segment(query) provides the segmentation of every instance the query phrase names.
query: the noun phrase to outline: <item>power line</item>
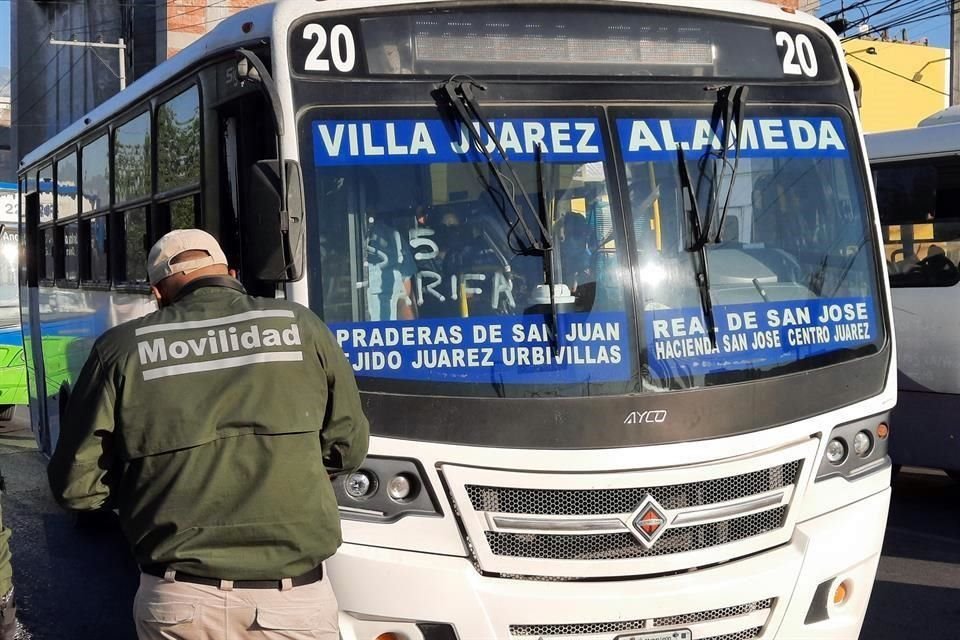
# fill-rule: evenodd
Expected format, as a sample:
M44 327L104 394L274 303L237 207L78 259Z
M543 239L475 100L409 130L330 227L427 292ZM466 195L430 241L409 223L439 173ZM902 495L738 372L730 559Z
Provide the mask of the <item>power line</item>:
M854 36L849 36L843 39L844 41L859 37L883 32L892 29L942 15L947 15L940 4L935 2L918 9L912 13L902 15L891 18L890 21L872 27L865 31Z
M55 80L53 84L28 107L24 111L28 112L41 103L46 96L55 89L58 84L70 73L84 56L80 56L72 63L68 69ZM215 18L198 24L195 26L201 26L222 20L222 18ZM36 124L30 125L22 125L18 123L13 123L11 127L36 126L41 126ZM59 126L59 122L55 123L47 123L42 126ZM54 56L43 68L41 72L46 69L55 58ZM34 79L34 81L40 77L39 73ZM27 85L28 86L32 85L33 81Z
M845 25L847 30L868 25L867 30L842 38L846 41L851 39L881 32L943 15L947 8L943 0L867 0L876 3L869 5L861 5L860 9L868 9L861 18L851 21ZM880 16L885 16L885 21L878 23L872 22Z
M226 9L245 9L250 7L243 5L223 5L228 0L215 0L207 4L196 6L186 11L168 16L166 14L154 22L158 26L171 19L188 15L210 8L216 7ZM122 17L108 20L92 26L86 26L71 30L62 31L63 34L74 35L85 32L89 35L106 33L123 29L122 25L112 26L105 26L121 22L125 19ZM170 3L177 0L169 0L154 7L158 9L169 7ZM206 24L212 21L205 22L186 26L199 26L199 24Z
M1 92L12 84L13 80L21 73L29 62L44 46L49 44L47 40L41 40L37 47L25 58L25 62L21 63L16 70L12 71L7 83L0 90ZM206 8L218 4L225 0L216 0L211 4L202 6L180 14L176 14L172 16L167 16L165 19L175 18L195 11L201 8ZM74 35L86 30L94 30L89 27L82 27L77 29L62 31L61 33L68 35ZM96 3L91 3L95 6L137 6L132 3L121 3L116 4ZM122 21L124 18L117 18L100 23L94 27ZM49 3L77 4L66 0L49 0ZM40 71L41 74L49 65L59 52L60 46L58 50L51 56L51 60ZM156 8L167 7L172 2L177 0L167 0L161 4L156 6ZM118 29L122 27L116 27L109 30ZM158 20L157 22L158 26L162 22ZM0 0L1 2L10 0Z
M28 112L38 105L50 92L54 90L61 80L65 78L85 56L80 54L67 69L64 73L60 75L50 87L33 102L30 106L24 110ZM14 128L19 125L13 124Z
M945 96L949 96L949 94L940 90L903 75L886 68L863 59L854 55L850 55L850 57L864 64L875 68L879 70L930 90L934 92Z
M249 7L234 5L222 5L228 0L213 0L212 2L194 7L186 11L161 18L155 21L155 33L162 33L160 25L171 19L184 16L214 7L230 9L243 9ZM102 22L97 25L89 26L72 30L61 30L60 34L75 35L85 30L89 33L99 33L123 29L121 25L98 31L98 27L117 22L123 22L123 17ZM10 76L6 84L0 88L0 92L10 86L14 81L25 69L29 62L48 42L44 39L26 58ZM61 44L48 61L39 71L32 74L34 78L23 87L18 88L22 91L31 86L42 76L44 72L54 61L62 48ZM188 26L201 26L222 20L222 17L190 25ZM155 8L168 7L173 0L167 0ZM65 4L73 4L65 0L61 0ZM135 6L131 4L127 6Z

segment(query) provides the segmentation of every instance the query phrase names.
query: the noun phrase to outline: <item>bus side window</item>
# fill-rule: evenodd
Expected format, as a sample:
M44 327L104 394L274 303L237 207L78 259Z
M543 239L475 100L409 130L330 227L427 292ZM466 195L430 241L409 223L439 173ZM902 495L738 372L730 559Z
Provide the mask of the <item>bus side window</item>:
M109 145L110 137L106 132L80 148L80 186L81 196L78 204L82 215L94 215L81 221L78 252L80 260L79 272L82 281L102 286L109 285L110 270L108 264L108 228L111 185L110 156Z
M56 277L74 284L78 282L79 276L79 252L78 222L72 222L58 227L57 240L59 251L59 270Z
M88 258L87 264L83 278L92 282L103 284L109 282L108 215L101 215L91 219L85 223L86 227L85 234L86 254Z
M53 282L56 274L55 228L51 226L43 229L40 233L40 238L41 242L40 251L43 257L39 265L39 281Z
M121 214L121 220L123 231L121 252L123 282L131 284L145 284L147 280L146 265L147 243L147 222L146 207L140 207L126 211Z
M200 103L198 87L194 84L174 97L160 104L157 110L157 193L162 200L156 208L155 235L159 236L170 230L203 226L200 214L201 168L201 146ZM175 199L168 199L171 191L176 193Z
M891 287L951 286L960 281L960 213L954 208L955 196L960 188L960 163L953 159L909 163L881 164L874 167L878 203Z

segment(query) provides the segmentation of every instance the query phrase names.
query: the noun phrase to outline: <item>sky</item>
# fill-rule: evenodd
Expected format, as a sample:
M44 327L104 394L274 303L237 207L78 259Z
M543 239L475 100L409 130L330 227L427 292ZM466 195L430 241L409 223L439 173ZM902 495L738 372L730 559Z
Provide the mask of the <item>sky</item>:
M846 7L845 18L853 24L866 19L871 27L893 25L888 34L893 39L901 39L901 29L907 29L907 41L918 42L928 37L930 46L948 48L950 39L948 10L949 0L802 0L801 7L804 1L819 4L819 8L815 15L835 14L842 8ZM858 29L852 29L843 35L848 37L856 35Z

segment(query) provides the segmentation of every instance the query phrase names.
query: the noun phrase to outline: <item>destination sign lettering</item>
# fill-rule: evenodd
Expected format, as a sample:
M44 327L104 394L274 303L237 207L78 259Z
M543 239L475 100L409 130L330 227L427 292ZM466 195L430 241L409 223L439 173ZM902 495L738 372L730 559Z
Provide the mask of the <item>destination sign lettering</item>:
M729 141L731 153L739 144L741 157L795 157L799 156L844 157L848 156L848 146L840 118L756 118L744 120L741 133L732 125ZM617 127L625 160L629 162L650 161L675 161L678 146L695 157L722 150L725 139L721 124L707 119L618 119Z
M631 374L626 315L621 312L564 314L558 316L559 338L555 349L550 321L542 315L448 319L421 319L415 323L400 321L331 324L331 328L357 376L470 383L549 384L620 381L629 379Z
M449 163L484 161L484 156L473 144L470 132L463 126L438 119L404 120L319 120L312 122L314 157L316 166ZM602 160L604 151L599 121L594 118L570 118L566 119L496 119L488 121L501 147L512 161L534 161L538 148L545 162L592 162ZM478 123L473 124L488 152L498 161L502 159L494 141Z
M652 377L667 378L682 370L695 375L768 367L789 363L840 349L855 348L875 341L878 336L873 298L839 298L768 303L714 306L716 345L711 342L708 327L699 308L647 311L645 317L648 356Z

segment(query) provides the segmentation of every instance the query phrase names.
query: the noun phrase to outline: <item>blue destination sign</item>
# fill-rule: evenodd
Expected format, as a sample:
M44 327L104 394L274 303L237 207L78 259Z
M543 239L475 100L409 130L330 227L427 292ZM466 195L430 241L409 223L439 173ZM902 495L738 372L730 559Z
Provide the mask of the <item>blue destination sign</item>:
M744 120L741 135L733 128L729 150L731 154L739 140L740 157L847 157L848 146L840 118L757 118ZM724 137L721 122L714 129L711 119L618 119L617 126L624 160L628 162L653 161L675 161L678 145L691 154L691 159L698 158L710 152L722 150Z
M562 314L557 318L560 331L559 349L555 352L550 340L549 320L543 315L493 317L428 319L413 321L372 322L332 324L331 329L358 376L443 382L517 384L551 384L601 382L628 380L631 374L626 314L612 313Z
M662 378L670 377L681 371L694 375L781 365L841 349L858 347L875 341L878 336L873 298L838 298L812 300L715 306L716 334L716 349L711 344L700 308L648 311L644 314L649 364L653 377Z
M485 160L471 140L469 131L460 125L438 120L408 120L320 120L312 122L314 157L316 166L415 164L475 162ZM519 161L534 161L537 148L541 149L545 162L590 162L602 160L604 151L599 122L596 118L573 118L569 119L517 119L491 120L490 125L509 159ZM498 160L502 160L487 132L475 124L488 151Z

